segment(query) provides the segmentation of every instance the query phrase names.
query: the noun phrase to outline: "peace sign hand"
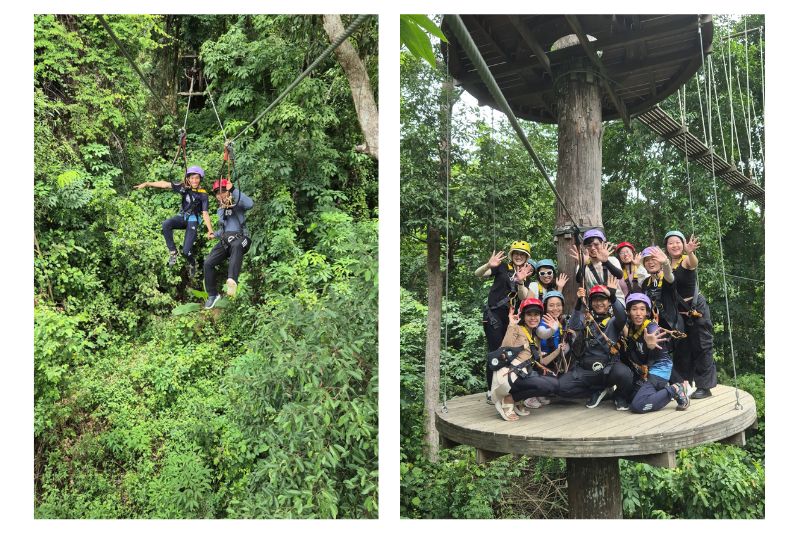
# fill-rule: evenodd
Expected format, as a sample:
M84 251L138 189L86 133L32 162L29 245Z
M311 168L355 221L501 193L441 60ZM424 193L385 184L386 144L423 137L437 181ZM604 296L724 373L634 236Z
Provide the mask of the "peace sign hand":
M502 250L498 252L493 251L493 253L490 257L489 262L488 260L488 265L492 268L498 267L505 258L505 254Z
M662 349L661 342L665 340L668 336L667 332L661 328L659 328L653 333L649 333L646 329L642 335L646 344L649 349Z
M520 321L520 317L519 314L515 313L514 308L513 306L510 306L509 311L508 317L509 319L509 323L512 325L518 325Z
M698 238L691 234L689 241L685 245L685 250L687 255L693 253L700 246L700 242Z

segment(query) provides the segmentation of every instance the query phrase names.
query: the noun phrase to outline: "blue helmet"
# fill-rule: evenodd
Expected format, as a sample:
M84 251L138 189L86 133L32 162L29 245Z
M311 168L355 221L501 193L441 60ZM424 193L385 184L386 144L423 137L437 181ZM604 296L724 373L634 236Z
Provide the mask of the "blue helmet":
M548 266L554 269L555 270L556 268L555 263L550 259L542 259L535 265L537 270L540 268L544 266Z
M543 303L546 309L547 304L547 300L554 297L560 299L563 305L565 305L565 300L563 295L560 291L552 290L545 293L543 299Z

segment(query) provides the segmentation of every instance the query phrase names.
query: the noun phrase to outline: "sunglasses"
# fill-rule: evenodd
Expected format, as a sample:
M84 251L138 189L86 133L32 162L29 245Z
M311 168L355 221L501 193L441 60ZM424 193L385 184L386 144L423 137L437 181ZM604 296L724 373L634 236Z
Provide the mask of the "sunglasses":
M538 272L540 276L551 276L555 273L551 270L542 270Z

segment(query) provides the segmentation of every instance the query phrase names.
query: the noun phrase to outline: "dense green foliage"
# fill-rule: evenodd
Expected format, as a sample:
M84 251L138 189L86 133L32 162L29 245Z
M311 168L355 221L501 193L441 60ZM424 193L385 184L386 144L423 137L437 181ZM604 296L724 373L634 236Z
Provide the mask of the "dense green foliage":
M426 462L422 448L427 286L425 237L431 226L442 231L441 265L448 265L448 295L441 315L448 342L442 351L441 390L448 397L484 391L485 341L480 318L490 283L474 278L474 269L485 263L494 249L506 249L513 240L524 239L531 243L534 259L553 258L554 198L505 119L486 114L462 100L456 104L452 122L451 170L448 199L444 176L439 173L443 132L441 102L459 98L444 93L442 73L405 51L401 55L401 506L406 517L566 517L565 466L551 460L498 461L477 467L469 450L459 448L442 452L439 463ZM734 385L732 345L736 348L737 385L757 398L760 426L748 431L745 450L715 444L680 452L677 471L664 471L632 463L622 462L625 517L763 517L764 479L764 276L764 211L711 176L690 162L688 180L684 157L635 120L628 131L619 121L606 123L603 138L603 222L611 241L627 240L640 247L659 242L670 228L698 235L702 244L699 250L701 291L708 299L715 327L715 358L721 383ZM729 131L719 131L716 108L713 115L715 148L725 135L730 160L750 167L754 180L763 186L763 114L754 115L750 129L745 125L745 111L738 105L739 93L734 91L734 117L742 149L732 158ZM744 81L744 54L749 56L752 108L763 110L759 32L750 32L747 48L742 37L731 40L730 51ZM721 40L729 34L763 25L763 15L743 18L716 17L713 62L717 84L724 85L723 61L727 61L729 45ZM552 126L522 124L551 177L556 174L556 133ZM688 129L703 139L703 122L694 79L685 89ZM730 123L727 85L717 90L725 129ZM723 286L714 189L719 200L719 218L727 277ZM676 94L660 104L667 112L680 121L680 108ZM521 494L548 505L505 505ZM502 475L508 476L500 486L488 481ZM729 307L732 327L728 328L726 311ZM748 143L753 145L753 159L749 160Z
M197 301L203 277L189 278L186 268L168 269L160 222L178 212L178 196L155 189L132 191L134 183L181 179L181 165L170 166L187 101L175 95L178 54L198 51L229 138L247 124L329 44L318 16L108 16L108 22L174 113L167 116L93 16L36 16L35 33L35 337L35 516L42 518L168 518L377 517L377 162L353 149L362 139L346 77L332 55L279 106L237 141L238 186L255 201L246 222L254 244L245 258L238 295L224 309L173 315L173 310ZM194 96L188 119L189 163L205 167L207 183L218 176L224 141L208 99ZM372 19L351 38L377 87L377 24ZM215 244L200 237L196 247L205 254Z

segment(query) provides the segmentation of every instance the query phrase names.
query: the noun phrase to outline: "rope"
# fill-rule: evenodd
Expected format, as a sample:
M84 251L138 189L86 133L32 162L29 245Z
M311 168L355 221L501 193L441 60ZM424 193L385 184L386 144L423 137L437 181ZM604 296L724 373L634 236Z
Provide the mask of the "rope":
M452 121L451 86L453 82L452 78L449 74L449 45L446 49L445 66L445 78L447 81L445 94L446 102L446 112L445 135L447 144L445 154L445 174L446 182L445 186L446 208L446 218L445 223L446 227L445 270L445 311L444 344L444 355L449 353L448 335L449 329L449 225L449 186L451 170L450 165L452 130ZM447 395L446 390L448 378L449 357L447 357L447 364L443 365L445 373L445 378L442 382L442 389L443 401L442 412L447 413Z
M745 15L744 20L745 33L744 40L745 61L746 65L745 67L747 96L748 105L747 108L747 115L748 119L747 123L748 129L748 139L752 134L752 118L750 114L750 106L751 100L749 78L749 42L747 34L747 18ZM752 153L752 143L749 141L750 147L749 156L751 162L753 158Z
M183 126L183 130L186 131L188 121L188 117L190 106L193 91L194 81L194 76L191 76L190 81L189 95L187 103L186 112L184 121Z
M156 93L131 57L108 24L107 23L102 15L95 15L108 34L110 35L113 40L145 85L153 95L155 99L168 116L174 114L169 110L166 107L162 101L162 97L156 94Z
M720 137L722 141L723 153L724 158L727 162L728 159L723 127L719 105L719 99L717 91L716 82L715 72L712 65L711 58L709 58L709 68L711 76L711 86L714 92L714 101L718 117L718 121L720 129Z
M496 182L495 178L496 148L493 137L494 129L494 109L490 107L491 111L491 121L490 140L492 148L490 169L492 169L491 175L492 181L492 250L496 250Z
M226 145L229 144L224 127L217 111L212 94L211 93L208 82L204 75L203 76L206 83L206 95L207 93L211 102L214 113L219 125L223 135Z
M490 92L495 102L507 117L510 123L540 172L550 187L562 208L572 222L573 226L578 227L577 223L561 197L558 193L544 166L534 150L526 135L522 129L492 74L459 15L445 15L445 20L453 31L456 37L463 47L465 52L478 72L482 80Z
M717 182L715 172L715 166L712 158L712 165L711 165L714 194L719 250L720 248L720 265L722 273L723 285L726 308L726 312L730 345L732 358L732 365L736 400L735 409L738 410L744 409L739 399L738 382L735 361L735 352L732 335L732 328L729 305L723 246L722 244L721 229L717 188ZM702 33L700 32L701 60L705 70L705 60L703 52L702 39ZM711 105L709 101L708 110L709 123L711 120ZM713 137L711 137L709 146L713 155ZM709 131L710 136L713 133ZM699 284L699 276L697 282ZM707 78L707 85L709 81Z
M688 148L687 143L688 143L686 134L683 136L684 142L685 168L689 195L690 213L690 221L692 229L692 234L696 234L695 230L693 206L693 200L691 183L691 179L689 171ZM679 105L681 107L682 125L686 129L686 103L685 84L683 87L684 98L682 107L679 93Z
M315 59L288 87L261 113L249 124L242 129L237 135L232 138L230 142L235 141L272 109L278 105L311 71L315 69L318 64L337 48L368 18L374 15L359 15L342 34Z
M735 140L739 163L742 167L741 151L736 124L733 107L732 82L733 64L731 47L730 26L728 29L728 62L726 63L723 57L723 65L725 69L725 74L727 82L729 95L729 102L731 141L732 148L731 163L736 159L733 146Z

